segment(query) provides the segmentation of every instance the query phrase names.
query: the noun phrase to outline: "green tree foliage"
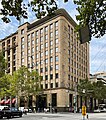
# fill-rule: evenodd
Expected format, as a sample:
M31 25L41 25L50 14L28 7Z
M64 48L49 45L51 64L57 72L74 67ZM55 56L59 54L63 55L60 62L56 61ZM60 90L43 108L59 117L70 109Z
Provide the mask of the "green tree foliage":
M92 35L96 37L100 37L104 35L106 31L106 22L105 17L106 19L106 12L105 14L106 8L106 4L105 0L73 0L76 5L77 3L77 9L79 13L76 17L79 22L78 30L83 27L87 25L89 27L91 34ZM57 6L56 0L30 0L32 1L27 3L25 2L24 4L23 0L1 0L1 3L3 7L4 8L0 9L0 15L3 15L2 20L7 23L11 21L10 20L8 16L15 16L17 20L20 20L22 16L24 18L28 18L27 10L30 6L33 12L34 11L37 18L41 18L41 17L46 15L46 14L50 15L53 14L58 7ZM64 4L66 2L68 2L68 0L64 0Z
M6 63L5 59L3 55L3 52L0 51L0 77L2 77L5 73L6 67Z
M11 90L13 90L12 94L15 96L21 97L22 96L23 96L27 98L30 96L28 95L34 95L38 94L41 90L40 82L41 80L39 75L38 72L34 71L31 72L24 66L22 67L13 73L13 78L11 84Z
M105 14L106 8L106 1L104 0L73 0L76 5L77 3L77 9L79 13L76 17L79 22L78 30L83 27L87 25L88 25L91 33L91 36L99 37L103 36L106 32L106 12ZM3 15L2 20L7 23L11 21L10 20L9 16L15 16L17 20L19 20L23 17L24 18L28 18L27 10L29 7L34 11L37 18L41 18L42 16L49 15L53 14L58 7L56 1L59 1L57 0L30 0L32 1L27 3L22 2L25 0L1 0L1 5L2 3L3 8L0 9L0 15ZM68 0L64 0L64 4L66 2L68 2ZM70 6L71 8L71 5Z
M78 93L83 97L88 97L92 96L92 93L93 87L91 83L88 79L83 79L85 80L80 80L80 83L78 85Z
M94 81L93 86L93 92L94 90L93 95L93 96L99 100L106 99L106 87L102 81L98 81L95 83Z
M92 35L96 37L100 37L104 35L105 35L106 31L106 18L105 20L106 16L106 1L104 0L74 0L74 3L77 4L78 8L77 6L77 9L79 13L80 14L76 16L76 18L79 22L79 28L80 28L84 26L88 25L90 30L91 34Z
M4 8L0 9L0 14L3 15L2 20L7 23L11 21L10 20L8 16L8 15L11 16L15 16L17 20L20 20L22 16L24 18L28 18L27 10L29 6L30 7L32 8L32 11L34 11L36 16L38 17L36 18L41 18L41 17L46 15L48 13L50 15L57 9L57 5L55 1L56 0L32 0L30 3L26 1L25 3L24 0L2 0L1 3L3 7Z
M87 79L83 80L82 79L78 85L78 91L79 95L83 96L84 97L89 97L87 98L91 97L95 98L99 100L106 99L106 93L105 95L106 91L106 87L102 81L99 81L92 83Z
M9 96L11 93L10 87L11 83L11 75L7 74L6 74L2 77L0 77L0 97Z

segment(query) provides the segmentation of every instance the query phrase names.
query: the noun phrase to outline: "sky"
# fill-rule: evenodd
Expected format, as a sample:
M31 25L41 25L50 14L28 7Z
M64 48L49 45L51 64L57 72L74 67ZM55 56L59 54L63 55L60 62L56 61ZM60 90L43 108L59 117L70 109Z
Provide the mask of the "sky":
M106 44L106 35L105 35L101 38L97 38L99 39L92 37L92 38L89 44L90 48L90 74L94 74L98 72L101 72L106 71L106 46L105 48ZM11 34L12 33L14 33L17 29L18 25L19 27L19 22L17 21L15 17L11 17L11 22L7 24L7 23L2 22L1 17L3 16L0 16L0 39L2 39ZM75 21L76 22L78 23L76 19L76 16L78 13L76 9L77 6L73 3L73 0L68 0L70 1L66 3L62 2L65 0L58 0L57 5L58 3L58 8L64 8L70 15ZM32 22L37 19L36 18L36 17L34 13L32 13L32 12L29 8L28 13L28 19L25 19L21 22ZM0 3L0 5L0 10L2 7ZM32 0L28 0L30 1ZM1 0L0 1L1 3Z

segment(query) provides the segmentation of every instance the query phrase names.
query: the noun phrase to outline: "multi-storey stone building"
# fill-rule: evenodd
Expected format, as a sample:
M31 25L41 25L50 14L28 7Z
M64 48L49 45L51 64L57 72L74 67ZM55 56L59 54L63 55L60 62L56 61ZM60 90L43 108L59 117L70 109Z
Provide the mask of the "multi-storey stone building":
M44 88L44 92L43 94L45 99L44 100L44 101L46 105L47 106L51 105L48 103L52 103L52 106L56 106L58 110L62 111L69 107L71 105L72 107L75 100L73 96L77 96L77 107L81 107L82 103L81 97L77 95L77 91L76 86L79 80L82 79L89 77L89 45L88 43L80 44L80 42L78 39L78 35L75 31L76 22L75 24L75 22L64 9L58 9L55 14L51 16L47 16L41 19L30 24L28 22L23 24L19 26L16 32L5 38L0 41L2 45L2 50L5 51L5 57L8 61L8 73L12 73L23 65L28 67L31 71L31 69L36 69L43 78L42 85L43 90Z

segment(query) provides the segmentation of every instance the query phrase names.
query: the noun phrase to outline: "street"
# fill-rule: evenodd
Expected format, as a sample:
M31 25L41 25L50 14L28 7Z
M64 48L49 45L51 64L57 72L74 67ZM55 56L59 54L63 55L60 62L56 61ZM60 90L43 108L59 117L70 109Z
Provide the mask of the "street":
M23 115L23 117L21 118L12 118L12 120L84 120L82 118L82 114L80 113L52 113L54 114L48 113L28 113L27 115ZM106 113L89 113L88 115L88 119L86 117L86 120L102 120L106 120ZM5 118L3 119L5 120Z

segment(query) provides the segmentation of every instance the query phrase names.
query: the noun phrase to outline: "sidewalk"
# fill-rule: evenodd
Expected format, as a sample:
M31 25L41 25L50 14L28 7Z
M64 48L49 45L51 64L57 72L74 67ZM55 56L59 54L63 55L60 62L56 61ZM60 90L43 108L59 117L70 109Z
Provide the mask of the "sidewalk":
M42 120L49 120L47 119L52 120L84 120L82 118L82 114L80 113L73 113L65 112L51 113L47 112L49 113L28 113L31 115L42 116ZM87 120L86 118L85 120Z

